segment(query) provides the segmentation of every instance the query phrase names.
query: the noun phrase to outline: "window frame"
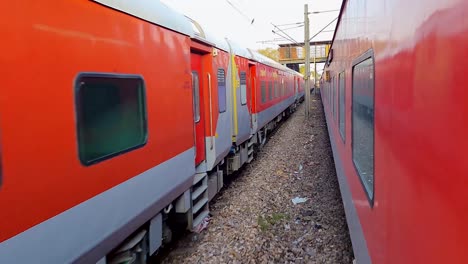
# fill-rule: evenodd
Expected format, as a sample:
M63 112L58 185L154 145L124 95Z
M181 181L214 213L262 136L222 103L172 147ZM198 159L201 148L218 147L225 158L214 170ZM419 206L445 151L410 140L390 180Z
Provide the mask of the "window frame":
M261 103L263 104L266 103L267 97L267 82L264 80L260 80L261 99Z
M246 105L247 103L247 73L245 71L241 71L239 74L240 92L240 99L241 105ZM242 80L242 74L244 74L245 78L245 90L244 97L243 97ZM243 102L243 99L245 99L245 102Z
M226 72L224 68L217 68L216 73L216 79L218 98L218 111L219 113L223 113L227 111L227 98L226 100L227 94L227 87L226 76ZM218 76L218 75L221 69L223 71L224 87L225 92L224 93L224 109L225 110L221 111L220 102L220 97L219 88L220 86Z
M336 121L335 114L335 87L336 85L335 80L335 76L333 76L332 83L332 93L331 98L332 112L333 120Z
M148 128L147 98L146 93L146 84L142 75L138 74L123 74L111 73L89 72L81 72L75 78L73 90L74 96L76 139L78 155L81 165L88 167L96 164L102 162L143 147L147 144L149 135ZM84 161L80 150L80 133L81 129L79 124L82 114L82 109L81 105L82 99L79 92L82 86L82 78L94 78L131 79L137 79L141 82L142 94L142 117L144 136L142 143L95 159L88 161Z
M271 101L273 98L273 82L270 80L268 83L268 101Z
M369 49L358 57L353 60L351 70L351 153L352 163L355 171L358 177L364 192L368 200L371 210L374 206L375 197L376 193L375 186L375 177L376 179L375 170L375 107L375 60L374 53L373 49ZM373 102L374 106L373 111L374 111L373 134L372 142L373 146L372 150L373 152L373 158L372 162L373 166L373 176L372 193L372 197L370 197L364 182L360 173L356 165L354 157L354 123L354 99L353 95L354 91L354 78L355 80L354 72L355 66L363 62L370 58L373 66L372 76L373 80Z
M330 112L333 114L332 103L332 96L333 82L334 80L332 76L331 79L330 88L328 101L329 101Z
M278 98L278 86L279 88L278 83L278 82L276 79L274 82L274 94L273 98L276 99L274 98Z
M200 83L199 85L200 77L197 71L193 70L191 71L192 77L192 83L193 101L194 121L195 123L199 123L201 119L200 97ZM196 85L195 87L194 85L194 75L196 76L197 82L195 83ZM197 109L198 111L198 116L197 113Z
M342 138L343 143L346 143L346 76L345 71L343 71L338 74L338 126L341 138ZM343 83L343 92L341 89L341 77L342 75L344 80ZM341 130L341 122L342 120L343 119L343 130ZM343 105L341 105L341 96L343 96ZM344 113L343 118L342 117L341 116L341 112L343 109Z
M287 82L286 84L283 77L282 80L282 81L280 89L281 91L280 96L281 98L284 97L285 93L285 87L287 87Z

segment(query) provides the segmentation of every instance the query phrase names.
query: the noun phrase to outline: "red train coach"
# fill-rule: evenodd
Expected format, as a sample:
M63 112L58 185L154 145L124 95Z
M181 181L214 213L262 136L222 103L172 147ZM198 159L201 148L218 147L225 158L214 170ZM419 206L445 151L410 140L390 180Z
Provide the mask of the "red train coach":
M73 1L49 1L46 5L34 1L6 4L1 31L4 51L1 57L5 86L1 89L0 124L2 135L2 185L0 189L0 263L68 263L76 261L90 263L99 259L148 221L158 226L161 219L156 214L191 186L195 172L194 159L195 154L190 65L191 26L183 17L155 1ZM149 232L159 232L150 227Z
M171 232L177 228L195 229L209 213L208 203L223 185L223 177L232 173L253 158L253 146L261 144L265 135L258 132L273 128L284 115L293 110L300 95L300 75L276 63L268 62L258 54L210 34L194 21L173 11L157 1L148 0L128 1L124 0L64 1L51 0L45 5L30 1L6 5L7 13L0 19L6 25L0 29L4 51L0 56L5 77L0 99L1 162L0 187L0 209L4 217L0 217L0 263L115 263L121 261L144 260L171 239ZM267 92L260 89L259 79L277 84ZM263 92L272 99L267 102L259 101ZM270 75L261 77L257 68L263 68Z
M303 95L299 87L303 81L298 78L302 79L302 75L278 64L272 60L254 51L253 55L257 62L255 69L256 77L254 81L256 88L252 98L255 98L255 104L252 110L252 117L253 121L252 130L252 134L256 134L259 142L264 141L269 129L273 129L277 122L285 115L287 109L295 109L296 105Z
M463 0L431 1L405 1L395 0L379 1L345 0L342 6L330 56L325 70L324 89L322 95L337 172L356 259L360 263L466 263L468 259L466 252L468 245L468 206L466 193L468 170L466 149L468 145L465 139L468 130L465 120L468 115L466 70L468 65L468 2Z

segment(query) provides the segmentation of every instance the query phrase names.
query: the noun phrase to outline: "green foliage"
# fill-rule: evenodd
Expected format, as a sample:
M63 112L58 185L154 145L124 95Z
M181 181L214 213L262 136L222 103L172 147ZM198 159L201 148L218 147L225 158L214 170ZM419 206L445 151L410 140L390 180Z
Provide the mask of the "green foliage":
M260 228L263 232L267 230L272 226L280 222L284 219L288 220L290 219L289 215L281 213L274 213L270 216L263 217L259 215L257 219L257 223Z
M264 48L266 49L261 49L257 50L259 53L263 55L276 61L279 61L279 51L277 49L269 48Z
M299 72L303 75L305 75L305 65L300 65L299 68Z
M320 74L316 74L313 69L312 71L311 69L310 75L313 80L314 76L315 76L317 80L321 78L321 75ZM305 75L305 65L300 65L299 68L299 72L303 75Z
M263 232L267 230L269 227L270 226L267 220L261 216L259 215L257 219L257 223L260 228Z

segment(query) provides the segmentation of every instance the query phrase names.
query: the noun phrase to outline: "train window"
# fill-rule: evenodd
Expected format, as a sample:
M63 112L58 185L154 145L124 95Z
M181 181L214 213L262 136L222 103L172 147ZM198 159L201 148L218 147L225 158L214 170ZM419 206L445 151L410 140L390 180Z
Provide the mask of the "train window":
M75 85L75 96L79 157L82 164L88 166L143 146L147 140L147 126L145 92L144 81L141 76L130 75L104 74L85 73L78 75Z
M218 69L217 73L218 91L218 102L219 112L222 113L226 111L226 86L225 73L224 69Z
M276 98L276 95L277 83L275 80L273 83L273 93L272 98Z
M323 88L323 99L326 99L327 97L328 90L328 86L326 82L325 81Z
M359 58L353 66L352 79L352 152L353 162L359 176L370 201L372 206L374 195L374 69L372 51L369 51Z
M276 92L276 96L277 98L280 97L280 89L281 87L279 82L277 82Z
M333 80L334 84L333 82L333 95L332 99L333 109L333 117L336 121L336 106L337 108L336 104L337 90L337 84L336 77L334 77Z
M329 97L329 93L330 85L331 84L327 83L326 92L326 99L327 101Z
M265 81L261 81L261 102L264 103L266 102L266 86Z
M269 100L272 100L272 95L273 97L272 91L273 93L272 88L272 83L271 80L268 84L268 96Z
M281 97L282 95L282 93L284 84L282 81L278 83L278 97Z
M241 92L240 90L241 96L241 104L244 105L247 103L247 81L246 74L245 72L241 72L240 75L240 84Z
M329 93L330 85L331 84L327 83L326 92L326 97L327 101L329 97Z
M193 99L194 115L194 119L195 123L198 123L200 120L200 102L199 83L199 77L197 72L193 70L192 75L192 81Z
M345 76L344 72L343 72L339 74L339 84L338 82L339 88L339 128L340 134L344 142L345 140Z
M332 111L332 115L335 120L335 77L333 77L332 80L332 94L331 99Z
M279 95L279 91L278 93L279 86L277 81L275 81L274 84L274 98L277 98Z
M285 80L282 80L281 95L279 96L283 97L285 94L286 89L287 85L288 84L283 81Z
M326 86L325 99L328 100L329 87L329 83L327 83Z
M281 98L282 96L283 98L286 93L286 90L288 85L286 81L285 83L283 79L282 87L281 92L282 90L281 94Z
M332 114L332 118L334 118L334 111L333 107L334 107L333 103L334 87L334 78L333 76L332 81L331 93L330 98L330 103Z

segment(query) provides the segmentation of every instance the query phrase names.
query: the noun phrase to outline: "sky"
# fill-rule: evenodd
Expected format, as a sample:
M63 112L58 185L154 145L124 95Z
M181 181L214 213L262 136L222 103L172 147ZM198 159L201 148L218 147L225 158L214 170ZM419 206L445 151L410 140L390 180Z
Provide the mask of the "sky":
M285 34L274 27L272 24L276 25L293 24L288 26L280 26L281 29L297 42L304 42L304 29L303 24L294 24L304 21L304 4L308 4L309 12L320 11L336 10L340 9L342 0L223 0L160 0L165 4L195 20L203 26L208 31L221 36L227 37L246 47L254 49L260 49L269 47L273 48L277 48L279 43L291 43L292 41L283 39L283 37L273 33L273 29L284 36ZM312 36L338 16L339 11L335 11L318 14L309 14L310 26L310 36ZM331 40L333 36L333 32L325 32L318 35L314 40ZM326 29L333 31L336 25L336 21ZM254 19L253 23L250 22Z

